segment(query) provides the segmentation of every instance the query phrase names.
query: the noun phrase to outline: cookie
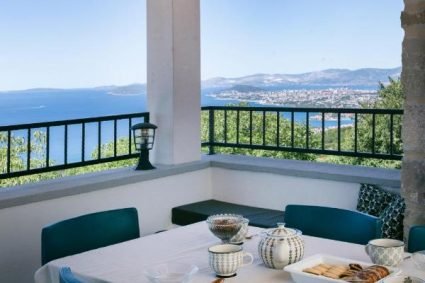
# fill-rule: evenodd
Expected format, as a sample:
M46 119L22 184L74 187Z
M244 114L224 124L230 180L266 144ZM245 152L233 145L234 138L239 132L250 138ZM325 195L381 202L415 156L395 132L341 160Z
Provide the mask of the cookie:
M390 273L388 269L386 267L378 265L373 265L367 268L369 270L373 270L377 272L380 278L381 279L389 275Z
M352 270L359 271L363 270L362 266L358 264L354 263L350 263L352 264L349 264L349 268Z
M373 283L380 280L379 276L374 272L370 270L366 270L366 269L359 272L358 271L357 277L362 280L363 280L368 283Z
M323 263L321 264L319 264L319 266L329 269L333 266L328 264Z
M316 275L320 275L324 272L321 272L313 268L307 268L302 271L304 272Z
M323 276L334 279L339 279L339 276L334 273L330 272L326 272L322 274Z
M348 270L346 271L340 275L340 278L350 277L354 277L357 273L357 271L353 270Z

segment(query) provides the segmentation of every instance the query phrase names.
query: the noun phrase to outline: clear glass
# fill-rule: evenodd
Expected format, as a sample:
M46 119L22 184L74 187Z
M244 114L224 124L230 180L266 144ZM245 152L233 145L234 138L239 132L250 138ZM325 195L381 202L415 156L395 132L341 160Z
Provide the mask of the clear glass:
M135 129L134 132L134 142L136 149L136 150L140 151L142 149L148 149L148 150L152 149L154 142L155 129Z
M418 251L412 254L412 260L417 268L420 270L425 270L425 250L421 251Z
M191 278L198 272L199 268L195 265L182 263L163 263L165 264L160 264L147 269L144 273L151 283L186 283L190 282Z
M231 238L232 238L241 230L244 219L243 216L235 214L219 214L208 217L206 221L211 232L217 237L222 240L223 243L229 243Z

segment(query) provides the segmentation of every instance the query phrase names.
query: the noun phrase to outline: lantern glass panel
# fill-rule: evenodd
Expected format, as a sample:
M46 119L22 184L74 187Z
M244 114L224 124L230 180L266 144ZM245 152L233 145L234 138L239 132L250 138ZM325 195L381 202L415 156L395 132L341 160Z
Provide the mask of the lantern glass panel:
M150 129L145 128L141 129L135 129L134 134L134 141L136 149L136 150L140 151L142 149L147 149L149 150L153 148L155 131L154 129Z

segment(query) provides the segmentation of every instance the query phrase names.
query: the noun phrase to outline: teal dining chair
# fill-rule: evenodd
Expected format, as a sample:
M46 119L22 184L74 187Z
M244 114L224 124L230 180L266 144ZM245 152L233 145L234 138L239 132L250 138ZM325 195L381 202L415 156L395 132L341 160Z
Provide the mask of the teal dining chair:
M418 251L425 250L425 226L414 226L410 228L408 242L408 252L412 253Z
M93 213L65 220L59 222L43 228L41 238L42 262L43 265L52 260L63 257L106 246L141 237L140 236L137 208L124 208Z
M76 278L69 267L61 267L59 271L59 282L62 283L83 283L82 281Z
M304 205L287 205L285 211L284 216L285 222L287 227L294 228L301 230L303 234L313 236L348 242L360 244L367 244L369 240L380 237L381 233L382 222L379 218L366 214L360 212L336 208Z

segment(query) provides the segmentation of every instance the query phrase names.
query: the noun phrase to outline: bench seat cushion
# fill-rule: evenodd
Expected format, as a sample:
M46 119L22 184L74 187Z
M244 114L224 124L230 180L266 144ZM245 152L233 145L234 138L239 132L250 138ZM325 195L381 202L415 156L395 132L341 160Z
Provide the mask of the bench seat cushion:
M250 220L249 225L264 228L276 227L276 223L284 221L284 213L283 211L260 208L225 202L213 199L189 204L173 208L172 211L172 223L179 225L187 225L206 220L208 216L216 214L229 213L239 214Z

